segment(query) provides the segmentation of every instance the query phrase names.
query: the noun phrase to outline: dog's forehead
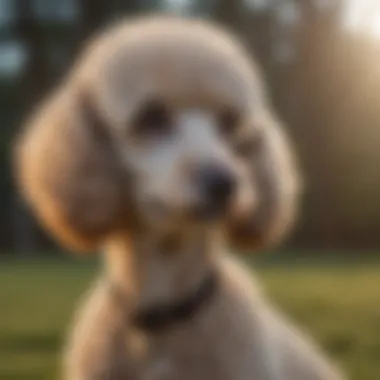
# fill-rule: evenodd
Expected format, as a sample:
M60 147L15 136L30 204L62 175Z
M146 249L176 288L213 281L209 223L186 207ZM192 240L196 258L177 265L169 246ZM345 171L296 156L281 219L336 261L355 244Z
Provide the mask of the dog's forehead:
M207 103L211 106L226 104L241 109L250 109L253 103L259 96L261 86L252 62L241 47L233 40L215 30L190 24L169 26L157 23L150 27L134 27L122 29L103 43L102 49L99 49L93 79L103 99L113 107L126 112L147 97L156 96L173 103L181 103L187 106Z

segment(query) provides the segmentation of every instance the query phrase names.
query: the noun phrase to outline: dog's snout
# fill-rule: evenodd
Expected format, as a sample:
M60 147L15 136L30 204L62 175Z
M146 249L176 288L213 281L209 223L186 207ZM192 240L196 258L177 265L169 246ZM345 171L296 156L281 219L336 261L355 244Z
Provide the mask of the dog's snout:
M230 171L222 167L215 165L207 165L200 170L200 183L205 200L208 204L223 207L227 205L231 198L234 192L236 186L236 182Z

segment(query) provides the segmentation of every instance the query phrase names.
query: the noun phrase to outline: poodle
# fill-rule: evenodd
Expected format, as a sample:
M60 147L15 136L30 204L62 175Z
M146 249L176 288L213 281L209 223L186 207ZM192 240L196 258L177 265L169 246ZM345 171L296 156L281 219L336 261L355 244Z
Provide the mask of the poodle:
M66 247L80 253L103 251L104 271L79 308L64 353L64 379L72 380L336 380L344 377L306 335L296 330L270 303L252 278L252 274L229 253L228 245L237 251L252 252L278 243L288 231L296 215L301 185L292 150L270 104L258 67L235 37L221 27L205 21L167 16L146 16L107 28L89 42L67 77L32 116L18 139L15 150L15 173L21 192L43 225Z

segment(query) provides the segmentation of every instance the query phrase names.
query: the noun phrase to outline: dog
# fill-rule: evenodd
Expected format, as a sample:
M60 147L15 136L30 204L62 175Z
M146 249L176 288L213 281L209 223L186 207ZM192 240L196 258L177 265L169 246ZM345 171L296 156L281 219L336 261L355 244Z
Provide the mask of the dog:
M125 22L102 31L89 42L66 78L30 118L15 147L15 173L21 192L43 225L65 246L77 252L103 252L104 270L79 309L65 348L64 379L73 380L327 380L343 379L342 375L306 335L298 331L272 306L246 269L229 254L228 245L238 251L253 252L280 242L296 219L301 188L297 167L289 142L271 105L258 67L239 41L221 27L204 21L166 16L147 16Z

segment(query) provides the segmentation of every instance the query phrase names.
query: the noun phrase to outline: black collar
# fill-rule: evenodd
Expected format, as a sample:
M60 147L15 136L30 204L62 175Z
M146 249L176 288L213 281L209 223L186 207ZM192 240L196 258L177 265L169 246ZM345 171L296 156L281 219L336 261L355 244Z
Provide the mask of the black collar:
M216 292L218 283L217 276L214 272L210 272L205 278L197 290L181 299L180 300L169 303L158 304L149 308L137 310L132 314L132 322L137 327L148 332L157 333L165 331L177 325L190 319L205 306L207 305Z

